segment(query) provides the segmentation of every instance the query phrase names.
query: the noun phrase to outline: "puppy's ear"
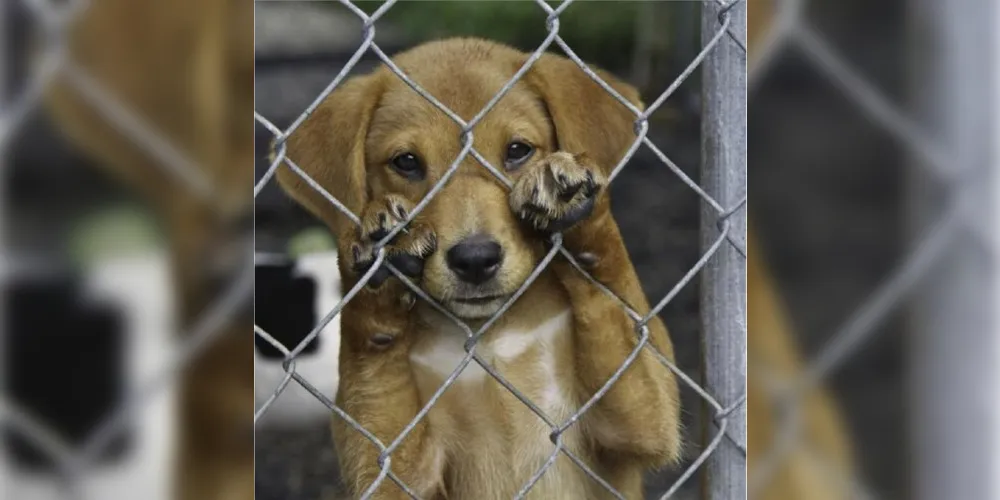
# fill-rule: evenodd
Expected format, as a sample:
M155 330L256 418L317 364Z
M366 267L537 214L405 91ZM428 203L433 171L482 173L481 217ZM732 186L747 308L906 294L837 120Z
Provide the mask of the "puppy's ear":
M607 174L615 167L635 140L634 125L635 115L589 76L570 59L552 54L545 54L532 67L526 76L526 81L542 98L554 123L559 149L574 154L587 153ZM592 66L592 70L620 94L640 110L644 109L638 90L606 72Z
M317 183L356 215L360 214L368 199L364 147L370 121L381 93L380 81L374 75L350 79L328 96L287 140L287 156ZM280 185L291 197L331 227L338 237L355 230L355 225L325 197L285 165L278 169L277 177Z

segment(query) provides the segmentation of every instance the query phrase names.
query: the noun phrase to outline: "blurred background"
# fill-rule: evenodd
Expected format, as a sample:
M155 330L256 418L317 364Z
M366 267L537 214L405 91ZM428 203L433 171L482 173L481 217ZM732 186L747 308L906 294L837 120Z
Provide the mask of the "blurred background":
M200 14L178 3L101 1L93 2L0 2L0 142L2 229L2 325L0 331L0 498L39 500L62 498L129 499L223 498L217 484L244 475L244 492L252 490L252 380L250 363L204 363L206 353L217 353L219 344L231 348L233 316L249 324L252 275L243 258L246 277L235 294L225 295L240 271L240 254L229 254L221 247L232 243L230 218L183 187L174 174L196 176L223 171L232 142L217 141L215 155L197 150L178 130L205 131L204 115L190 111L190 94L175 91L207 80L195 70L185 71L193 59L230 46L195 44L185 53L170 40L178 35L197 38L210 33L222 34L252 16L251 4L225 11L232 23L201 24ZM249 162L243 161L242 173L207 183L218 199L233 203L226 208L238 213L238 196L230 197L222 184L233 183L250 199ZM225 110L243 118L244 138L250 135L251 102ZM229 86L229 95L252 95L252 73L244 70L244 83ZM213 400L194 401L188 383L195 378L206 393L218 388ZM204 433L204 426L215 427L215 437L191 448L191 434ZM165 149L192 162L179 166L156 155ZM237 343L250 361L250 327ZM184 467L196 466L222 479L205 480ZM136 183L156 178L156 193L136 189ZM193 260L214 260L214 265L190 273ZM216 60L230 68L239 67L232 52ZM57 86L62 92L61 108L46 99ZM213 227L213 242L195 234L199 227ZM66 110L76 105L88 110L67 121ZM161 68L160 76L128 50L142 51L142 60ZM243 450L226 440L238 432ZM246 21L239 30L249 36L253 25ZM207 311L214 315L208 324L200 319ZM227 85L219 71L213 82ZM208 304L226 295L225 305ZM164 116L164 106L181 116ZM243 44L250 54L252 36Z
M41 106L29 106L21 121L13 121L14 105L29 87L31 56L26 49L41 30L40 22L22 2L2 3L4 66L3 215L4 313L0 352L5 410L33 420L70 448L81 446L107 415L124 402L127 392L156 372L171 344L173 318L164 234L148 206L99 169L97 163L63 138ZM140 484L154 498L165 498L170 476L167 471L173 434L171 415L175 396L169 389L153 397L150 405L139 412L136 420L119 431L115 443L97 456L85 488L107 498L125 498ZM57 499L69 488L60 481L59 464L41 447L5 422L0 470L5 498Z
M898 267L906 249L904 190L908 160L905 149L870 118L870 114L792 47L778 51L768 67L752 77L748 129L752 146L748 164L753 200L751 223L761 253L768 264L790 314L793 332L804 360L815 360L853 314L866 304L877 287ZM855 453L858 479L874 498L910 498L908 464L911 452L907 442L906 348L903 316L895 310L825 382L845 421ZM811 26L861 73L862 78L900 108L907 106L907 0L868 1L807 1L801 23Z

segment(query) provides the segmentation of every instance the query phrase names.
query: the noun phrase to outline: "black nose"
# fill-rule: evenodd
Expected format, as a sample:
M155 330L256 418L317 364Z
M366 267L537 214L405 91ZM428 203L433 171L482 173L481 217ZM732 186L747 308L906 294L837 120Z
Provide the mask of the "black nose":
M447 251L446 260L449 267L461 280L474 284L481 284L494 277L500 267L502 260L501 246L486 235L476 235L465 239L453 246Z

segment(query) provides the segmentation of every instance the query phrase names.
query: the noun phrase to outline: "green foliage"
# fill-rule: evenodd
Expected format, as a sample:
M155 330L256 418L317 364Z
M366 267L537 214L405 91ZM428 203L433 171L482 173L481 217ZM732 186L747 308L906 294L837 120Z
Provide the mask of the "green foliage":
M546 14L535 2L523 0L491 0L449 1L432 0L428 1L402 1L394 5L382 18L418 41L453 36L475 36L499 41L527 51L533 50L543 41L547 33L545 26ZM629 1L595 1L574 2L560 17L560 35L581 58L610 69L627 65L635 42L634 30L640 3ZM355 4L367 12L374 12L384 1L361 0ZM554 7L561 3L548 1ZM555 46L550 50L559 51Z

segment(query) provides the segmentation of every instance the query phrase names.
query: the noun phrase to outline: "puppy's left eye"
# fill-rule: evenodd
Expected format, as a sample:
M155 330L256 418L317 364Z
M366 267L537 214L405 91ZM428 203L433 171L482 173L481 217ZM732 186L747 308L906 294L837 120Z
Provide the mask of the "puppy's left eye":
M405 177L411 180L421 180L424 176L424 172L422 163L419 157L412 153L407 152L395 156L391 161L392 168Z
M505 166L509 169L519 166L529 159L535 150L528 144L520 141L516 141L509 144L506 151L504 160Z

